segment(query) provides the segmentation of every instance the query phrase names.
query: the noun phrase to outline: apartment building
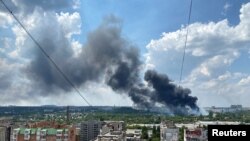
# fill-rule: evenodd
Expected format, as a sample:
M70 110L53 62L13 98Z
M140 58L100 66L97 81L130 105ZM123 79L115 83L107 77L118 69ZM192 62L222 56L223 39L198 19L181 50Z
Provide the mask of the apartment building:
M76 141L76 132L75 128L71 127L72 128L55 129L57 128L17 128L13 130L13 141Z
M90 141L95 140L98 135L100 134L100 130L102 126L105 123L101 121L97 121L93 120L94 121L86 121L82 123L81 122L80 129L80 141Z

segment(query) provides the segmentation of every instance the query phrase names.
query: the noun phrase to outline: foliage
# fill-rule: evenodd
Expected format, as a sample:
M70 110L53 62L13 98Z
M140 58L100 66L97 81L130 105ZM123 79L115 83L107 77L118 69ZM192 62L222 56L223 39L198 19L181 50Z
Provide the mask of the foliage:
M148 139L148 131L147 127L143 126L145 127L142 127L142 137L140 138L144 139Z

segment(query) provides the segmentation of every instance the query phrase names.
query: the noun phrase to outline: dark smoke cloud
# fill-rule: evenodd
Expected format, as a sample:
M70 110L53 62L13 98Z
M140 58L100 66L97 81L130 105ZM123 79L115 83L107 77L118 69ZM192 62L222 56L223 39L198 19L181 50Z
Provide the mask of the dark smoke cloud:
M134 93L135 94L130 96L133 96L138 93L141 94L146 94L149 99L149 102L154 104L158 103L162 104L167 107L170 108L171 112L176 113L174 114L186 113L189 107L190 108L198 111L199 109L197 105L196 104L197 98L195 97L190 96L192 90L185 88L180 87L182 86L178 86L171 82L171 80L165 75L159 74L155 71L151 70L147 70L145 74L144 79L148 84L148 88L142 87L140 87L134 90L132 89L130 93ZM145 103L145 101L142 102Z
M59 25L57 20L55 19L53 14L47 12L47 20L43 20L38 26L37 30L31 31L33 33L40 33L38 34L34 34L36 39L43 48L48 54L63 70L67 71L68 66L73 60L73 51L70 47L70 43L63 33L62 29ZM28 77L35 82L37 90L41 90L41 94L47 95L51 93L60 88L64 90L68 91L72 88L64 80L51 63L31 40L29 43L33 43L32 45L28 44L26 46L23 50L25 52L29 52L29 54L23 54L26 56L30 57L31 61L26 68L25 71ZM28 47L28 51L24 50ZM50 31L53 30L53 32Z
M159 74L155 71L153 70L149 70L145 72L144 79L147 84L145 85L141 84L137 86L135 86L129 91L129 95L134 102L135 102L136 106L143 108L150 109L158 104L160 104L164 106L162 107L166 107L166 111L170 113L177 114L189 114L190 110L199 111L199 109L197 105L196 104L197 98L195 97L190 96L192 90L185 88L180 87L182 86L178 86L171 82L171 80L165 75Z
M155 96L150 99L155 100L153 101L164 103L165 105L174 106L178 106L183 107L188 106L192 108L197 108L197 105L195 104L197 100L197 98L196 97L192 97L188 94L192 93L190 89L183 88L172 83L166 75L161 75L154 71L150 70L148 70L145 74L144 78L146 82L148 82L150 86L152 86L154 90Z
M182 113L187 113L188 109L192 109L199 110L196 104L197 98L190 96L191 90L180 87L172 83L166 75L161 75L154 71L150 70L146 72L143 81L139 77L141 65L137 48L130 43L122 36L121 27L121 21L114 16L110 16L105 18L101 25L95 30L88 35L86 43L83 46L79 56L75 57L71 48L69 48L69 44L64 35L56 34L56 40L52 40L48 39L46 32L41 36L42 45L48 53L58 64L74 84L78 87L82 86L89 81L98 81L104 78L107 85L109 86L118 93L127 93L136 106L144 108L150 108L160 104L169 109L171 113L177 114ZM36 50L34 58L28 67L27 72L32 80L38 84L44 90L43 94L55 93L58 89L68 91L72 90L69 86L49 61L43 56L39 50ZM144 84L145 81L148 84Z
M80 86L89 81L97 81L105 76L107 84L111 86L115 90L126 90L131 87L138 77L138 69L140 62L138 58L139 54L137 49L123 38L121 34L121 25L119 20L113 16L108 16L97 29L89 34L87 40L86 44L82 47L82 51L78 57L73 57L73 53L68 41L58 28L59 32L48 36L47 32L50 28L42 30L45 32L40 34L40 40L41 44L49 55L54 59L75 85ZM39 82L39 87L41 87L45 90L44 95L53 92L59 88L68 91L70 90L69 85L63 80L61 76L50 62L44 56L38 48L34 52L35 56L31 63L28 65L27 71L31 79L34 79ZM54 38L52 40L48 38Z

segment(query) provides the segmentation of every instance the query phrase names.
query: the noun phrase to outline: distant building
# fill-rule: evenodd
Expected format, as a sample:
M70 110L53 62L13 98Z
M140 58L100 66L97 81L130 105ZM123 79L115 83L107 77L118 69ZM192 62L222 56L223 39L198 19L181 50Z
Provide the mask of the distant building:
M184 141L208 141L207 134L207 130L205 130L201 128L197 128L193 129L184 129Z
M129 126L139 126L143 127L152 128L156 127L157 128L161 126L161 124L129 124Z
M175 127L174 123L172 122L162 122L160 127L161 135L161 141L178 141L179 137L179 128Z
M10 134L11 130L10 127L0 126L0 141L10 141Z
M179 129L177 128L170 128L165 127L161 128L161 141L178 141L179 137Z
M99 134L96 140L97 141L125 141L126 137L125 139L125 125L124 121L107 121L103 122L105 123L102 127L100 131L100 136Z
M97 140L94 141L125 141L125 136L124 132L120 131L112 131L110 132L109 132L103 135L98 135Z
M142 129L127 129L126 134L126 141L141 141Z
M230 109L241 110L243 109L242 105L231 105L230 107L232 108Z
M105 121L101 131L101 134L105 134L106 130L105 132L105 127L108 127L106 129L114 131L125 131L125 126L126 126L124 121Z
M103 123L102 121L86 121L82 123L81 122L80 129L80 141L90 141L95 140L95 138L99 135L101 127L102 127Z
M148 137L151 138L153 134L153 130L149 129L148 132Z
M73 127L64 129L46 128L17 128L13 130L13 141L76 141L76 132L75 128L71 128Z
M232 105L229 107L217 107L213 106L211 107L207 107L204 109L208 112L221 113L229 113L238 112L243 110L245 109L241 106L243 105Z
M175 124L176 127L179 128L185 127L189 129L193 129L206 126L211 125L237 125L242 124L242 122L234 121L198 121L194 123L190 123L182 124L184 123Z

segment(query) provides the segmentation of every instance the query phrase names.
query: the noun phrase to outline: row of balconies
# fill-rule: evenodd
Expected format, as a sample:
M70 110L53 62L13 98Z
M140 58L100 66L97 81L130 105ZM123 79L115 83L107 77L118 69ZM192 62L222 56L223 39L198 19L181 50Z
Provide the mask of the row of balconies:
M38 138L37 136L36 140L41 141L46 141L46 138L39 138L41 137ZM63 138L65 139L56 139L56 141L68 141L68 137L67 139ZM30 137L24 137L24 139L25 141L30 139ZM13 138L12 141L18 141L18 139L17 138Z
M41 134L37 134L36 138L37 140L46 141L46 131L45 133L41 132ZM29 140L30 138L30 132L25 132L24 135L24 140ZM57 141L68 141L68 134L63 134L64 135L64 139L57 139ZM17 141L18 132L14 132L13 135L13 141ZM62 134L57 134L55 135L58 137L62 137Z
M56 139L56 141L68 141L68 139Z

